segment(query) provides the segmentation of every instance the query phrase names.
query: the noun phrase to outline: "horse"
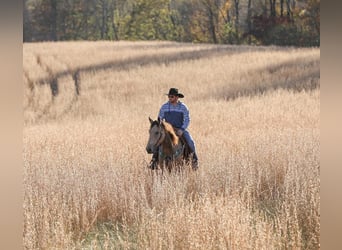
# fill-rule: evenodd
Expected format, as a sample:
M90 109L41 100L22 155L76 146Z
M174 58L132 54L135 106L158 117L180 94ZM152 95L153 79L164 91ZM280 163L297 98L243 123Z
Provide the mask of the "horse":
M158 167L163 171L165 167L170 173L173 168L180 170L181 166L190 162L190 149L188 145L183 138L177 137L175 130L171 124L159 118L159 116L157 120L152 120L149 116L150 125L148 142L146 148L147 153L152 154L158 152Z

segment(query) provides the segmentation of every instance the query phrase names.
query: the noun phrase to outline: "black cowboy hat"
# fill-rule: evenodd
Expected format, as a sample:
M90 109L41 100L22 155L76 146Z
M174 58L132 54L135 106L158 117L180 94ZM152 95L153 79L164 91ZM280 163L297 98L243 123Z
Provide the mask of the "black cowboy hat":
M178 98L182 98L185 96L183 94L179 93L177 88L170 88L169 93L165 95L172 95L180 97Z

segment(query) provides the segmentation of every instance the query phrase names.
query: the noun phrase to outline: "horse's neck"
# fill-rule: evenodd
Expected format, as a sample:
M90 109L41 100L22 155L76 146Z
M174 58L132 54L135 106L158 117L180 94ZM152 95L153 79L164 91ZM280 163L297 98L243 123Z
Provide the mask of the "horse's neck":
M167 131L165 137L165 138L162 144L163 150L166 153L172 154L173 152L173 148L172 139L169 133Z

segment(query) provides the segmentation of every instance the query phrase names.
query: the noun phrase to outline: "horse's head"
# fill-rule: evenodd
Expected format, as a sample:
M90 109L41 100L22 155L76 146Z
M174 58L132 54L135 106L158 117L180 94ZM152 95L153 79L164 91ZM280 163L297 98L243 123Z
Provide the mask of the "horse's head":
M148 142L146 148L147 153L151 154L155 152L158 148L158 146L162 143L165 138L165 132L162 121L161 121L159 117L158 120L153 121L149 116L150 126L149 133L149 137Z

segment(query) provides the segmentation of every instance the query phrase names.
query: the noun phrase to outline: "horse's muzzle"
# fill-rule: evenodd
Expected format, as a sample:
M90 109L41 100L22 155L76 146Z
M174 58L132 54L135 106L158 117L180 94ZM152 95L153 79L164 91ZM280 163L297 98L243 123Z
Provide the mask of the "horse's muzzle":
M148 154L152 154L153 152L152 148L148 146L147 145L146 150Z

